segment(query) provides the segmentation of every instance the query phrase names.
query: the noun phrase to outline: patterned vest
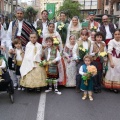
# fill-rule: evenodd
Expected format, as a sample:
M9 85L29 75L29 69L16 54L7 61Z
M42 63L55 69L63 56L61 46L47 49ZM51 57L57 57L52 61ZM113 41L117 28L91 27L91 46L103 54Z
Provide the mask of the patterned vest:
M33 25L28 22L27 23L24 19L23 21L22 27L21 36L19 36L21 40L22 41L22 45L25 46L26 46L26 45L29 41L29 37L30 33L34 31L35 33L36 31ZM18 30L18 21L16 20L12 22L12 41L17 37L19 37L17 36Z
M42 22L43 24L42 19L39 19L37 22L37 28L41 28L39 29L43 30L43 26ZM47 22L47 26L49 22L49 21L48 19Z
M98 46L96 42L94 42L93 47L93 52L96 52L98 49L100 52L104 52L104 48L105 44L102 42L100 42L100 47ZM95 60L98 58L95 56L92 58Z

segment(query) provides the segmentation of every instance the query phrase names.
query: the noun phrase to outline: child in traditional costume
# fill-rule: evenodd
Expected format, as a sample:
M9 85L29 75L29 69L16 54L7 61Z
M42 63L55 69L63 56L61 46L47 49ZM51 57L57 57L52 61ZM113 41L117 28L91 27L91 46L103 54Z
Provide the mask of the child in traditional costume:
M39 64L41 60L42 48L41 43L40 45L37 41L37 34L35 33L31 33L30 36L30 42L28 42L28 44L26 46L25 53L22 64L20 68L21 78L22 76L21 82L20 80L20 85L27 88L38 88L43 87L47 85L45 79L46 81L46 73L44 67L40 67Z
M87 93L91 102L92 100L93 102L92 90L93 92L93 77L92 76L96 74L97 74L97 70L95 66L92 65L91 67L92 57L90 55L86 55L85 57L84 55L84 63L86 63L82 65L79 70L79 74L83 75L82 76L82 79L80 88L83 92L84 90L84 96L83 94L82 100L85 100L87 97Z
M93 46L93 48L91 49L93 49L90 54L91 55L93 56L93 64L97 67L97 71L98 71L96 76L94 78L94 92L96 93L101 92L101 86L103 74L103 68L104 58L106 57L107 59L107 55L106 56L102 56L101 54L105 52L107 54L106 51L106 46L104 42L102 41L104 38L103 34L101 32L97 32L95 35L95 40Z
M21 66L24 55L24 52L22 48L22 44L20 39L18 38L16 38L13 42L14 48L14 52L15 56L14 56L15 70L17 78L17 82L18 90L21 90L20 83L21 76L20 71L20 66ZM21 89L24 90L24 88Z
M82 29L81 32L81 37L79 41L77 41L77 42L73 48L73 56L74 60L76 60L77 65L77 69L76 84L76 92L79 92L80 91L79 87L80 89L80 85L81 77L79 73L79 70L80 66L84 64L83 58L85 55L90 53L91 46L91 42L89 39L88 41L89 33L87 29Z
M49 37L53 37L53 39L58 39L56 40L60 43L57 45L55 45L58 49L59 50L61 55L63 54L63 48L62 41L60 35L55 29L55 24L53 22L49 22L47 31L44 33L43 38L42 45L44 49L47 45L46 42L46 38ZM65 85L66 84L65 67L64 59L61 57L61 59L58 64L59 76L59 77L58 81L60 85Z
M59 62L61 58L60 53L57 48L53 45L53 38L51 37L47 37L46 40L46 44L47 46L44 51L45 60L47 61L47 67L46 65L47 69L46 67L47 74L47 78L46 82L48 82L49 88L49 89L44 92L48 92L52 91L52 83L54 86L54 90L56 94L61 95L61 92L58 91L58 80L59 76L58 67L58 62Z
M76 41L76 36L75 35L71 35L69 38L69 42L70 40L69 44L66 44L64 48L64 53L65 59L64 57L66 68L66 87L75 87L76 85L76 71L77 73L76 68L76 63L74 59L73 58L73 52L72 51Z
M120 88L120 30L116 30L114 33L114 39L111 40L108 44L108 59L109 57L108 66L108 70L105 77L104 84L105 88L109 89L115 92L116 93L118 93L118 91Z

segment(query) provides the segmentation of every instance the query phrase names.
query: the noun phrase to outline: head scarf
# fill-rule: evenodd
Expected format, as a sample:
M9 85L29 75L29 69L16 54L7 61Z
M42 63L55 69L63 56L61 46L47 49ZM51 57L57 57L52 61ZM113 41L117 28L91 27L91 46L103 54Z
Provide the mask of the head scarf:
M18 12L19 11L24 13L24 8L20 7L17 7L15 11L16 12Z

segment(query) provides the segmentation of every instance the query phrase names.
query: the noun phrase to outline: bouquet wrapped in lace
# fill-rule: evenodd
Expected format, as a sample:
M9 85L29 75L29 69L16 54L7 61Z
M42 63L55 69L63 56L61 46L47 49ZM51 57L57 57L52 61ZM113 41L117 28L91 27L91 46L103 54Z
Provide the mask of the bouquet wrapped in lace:
M88 83L88 79L89 80L91 76L93 76L97 74L97 68L95 66L91 65L89 66L87 66L87 73L86 74L82 76L83 81L84 79L84 83L87 87Z

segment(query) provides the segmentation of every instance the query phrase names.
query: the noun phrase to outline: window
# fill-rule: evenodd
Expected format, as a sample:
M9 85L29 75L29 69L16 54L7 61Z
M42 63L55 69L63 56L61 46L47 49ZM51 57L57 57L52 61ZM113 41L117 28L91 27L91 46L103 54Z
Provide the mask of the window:
M94 6L97 5L97 1L92 1L92 5Z
M116 11L120 11L120 2L118 3L116 3Z
M85 6L90 6L91 5L91 1L85 1Z
M109 0L106 0L106 5L109 5Z

